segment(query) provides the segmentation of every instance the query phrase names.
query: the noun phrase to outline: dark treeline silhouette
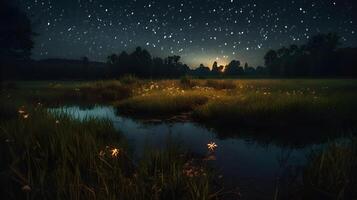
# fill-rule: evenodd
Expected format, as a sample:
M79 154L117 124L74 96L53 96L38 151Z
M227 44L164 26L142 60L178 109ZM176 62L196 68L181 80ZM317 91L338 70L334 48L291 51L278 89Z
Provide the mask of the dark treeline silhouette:
M232 60L228 65L224 66L222 65L218 66L218 62L214 62L211 68L208 67L201 64L195 69L190 70L188 73L189 75L207 77L231 77L252 76L262 76L267 75L267 71L265 67L259 66L255 68L250 66L246 63L242 66L240 61L238 60Z
M107 63L109 67L109 77L117 77L124 74L131 74L135 75L139 77L150 77L159 78L163 77L172 78L182 76L186 74L190 71L190 68L186 65L180 62L181 57L176 55L172 56L168 56L167 58L163 59L159 57L152 57L148 51L138 46L133 52L129 54L124 51L117 55L113 54L107 57Z
M287 48L283 47L277 50L269 50L264 57L265 63L265 67L259 66L255 68L250 66L246 63L243 66L239 60L233 60L226 66L219 65L215 61L210 69L202 64L194 69L190 69L187 65L180 62L181 57L177 55L169 56L165 58L154 57L146 50L138 47L132 52L128 53L124 51L118 54L112 54L108 56L106 63L98 62L92 62L85 56L77 60L61 59L49 59L36 61L31 59L31 51L34 45L33 38L36 34L32 31L32 25L30 20L26 14L13 4L14 1L8 0L2 0L0 3L0 61L1 79L30 79L34 80L41 79L53 80L58 79L96 79L117 78L124 75L129 74L144 78L176 78L185 75L190 75L200 77L227 77L260 76L292 77L301 76L336 76L357 77L357 48L337 48L340 44L340 37L333 33L316 35L309 39L307 43L303 45L291 45Z
M306 44L300 45L291 45L288 47L283 47L277 50L270 50L264 55L265 64L271 76L322 76L336 76L357 77L357 48L337 48L340 44L340 37L335 33L329 33L327 34L319 34L312 37L308 40Z

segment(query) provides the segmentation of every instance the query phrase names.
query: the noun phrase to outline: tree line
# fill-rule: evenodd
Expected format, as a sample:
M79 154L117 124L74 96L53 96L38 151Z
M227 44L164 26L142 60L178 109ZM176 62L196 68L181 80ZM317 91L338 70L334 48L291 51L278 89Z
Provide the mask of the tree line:
M148 51L138 46L133 52L129 54L125 51L123 51L119 54L112 54L107 57L107 63L110 70L110 75L116 77L119 75L128 74L132 74L139 77L154 78L176 78L184 75L201 76L223 76L258 75L256 74L263 75L267 71L262 67L255 68L248 66L247 62L243 67L239 60L232 60L227 66L218 66L217 62L214 62L211 68L208 67L201 64L198 68L192 69L187 65L180 62L181 57L177 55L169 56L163 59L159 57L152 57Z
M312 37L305 43L307 44L297 45L293 44L288 47L283 47L276 50L270 50L264 55L265 64L270 76L276 76L290 77L293 76L311 76L315 77L338 76L357 77L357 48L352 48L348 47L344 48L338 48L341 44L341 38L335 33L329 33L327 34L319 34Z

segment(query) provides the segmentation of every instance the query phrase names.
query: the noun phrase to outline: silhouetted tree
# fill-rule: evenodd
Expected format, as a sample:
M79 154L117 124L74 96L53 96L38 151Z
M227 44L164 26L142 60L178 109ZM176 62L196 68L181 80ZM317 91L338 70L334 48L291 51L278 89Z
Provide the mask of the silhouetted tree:
M255 68L249 66L247 62L246 62L244 66L244 74L247 75L255 75L256 71Z
M218 68L219 72L222 73L224 72L225 67L222 65L221 64Z
M211 70L213 75L219 75L221 72L221 70L218 66L217 62L215 61L212 66L212 70Z
M314 36L309 39L306 45L306 49L309 53L311 58L311 68L312 66L311 73L313 75L324 75L333 74L336 72L335 71L329 60L333 57L333 53L340 44L340 37L335 33L330 33L326 34L319 34Z
M329 33L327 34L319 34L311 37L307 42L308 43L299 46L294 44L289 46L289 48L283 47L275 51L274 50L270 50L264 55L265 65L269 70L270 75L289 76L334 76L341 75L348 76L347 71L352 72L343 66L344 60L350 60L345 64L351 67L351 63L355 62L353 58L354 52L353 48L347 50L341 51L337 48L340 44L340 37L335 33Z
M210 69L209 67L205 66L202 64L200 64L199 67L198 67L192 71L192 74L196 76L206 76L210 75L211 70Z
M108 56L107 57L107 63L111 65L117 64L118 62L118 56L116 54L112 54Z
M240 66L240 61L238 60L232 60L225 68L224 73L227 75L240 75L244 74L244 70L243 67Z
M20 10L17 6L13 5L13 1L7 0L1 0L0 3L0 60L3 62L9 62L21 60L25 60L30 58L32 47L33 49L34 43L32 37L35 35L32 29L30 20L24 12Z
M275 75L279 74L279 67L277 61L278 63L278 57L277 52L273 50L269 50L265 55L264 58L265 62L265 66L268 68L269 72L271 75Z
M244 66L244 70L245 72L248 68L249 67L247 62L245 62Z
M267 68L262 66L257 66L255 71L256 75L264 75L268 74Z

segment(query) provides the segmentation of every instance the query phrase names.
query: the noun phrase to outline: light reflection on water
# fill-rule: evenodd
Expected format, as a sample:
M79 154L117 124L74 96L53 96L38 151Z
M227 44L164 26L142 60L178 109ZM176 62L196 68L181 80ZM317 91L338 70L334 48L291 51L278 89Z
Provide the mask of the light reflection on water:
M84 109L75 106L73 107L67 107L52 109L53 111L61 110L77 118L81 119L88 117L108 118L112 121L116 129L121 131L135 151L135 155L139 156L140 154L148 145L153 148L162 148L169 137L173 139L172 140L184 148L196 153L204 155L207 154L207 143L214 141L218 146L215 152L216 161L212 162L215 167L228 185L236 185L240 187L242 191L247 190L251 193L257 192L263 197L265 192L268 197L274 191L275 179L283 173L284 168L279 160L284 158L288 158L285 164L286 166L291 165L296 166L303 165L307 154L313 149L318 148L318 145L311 145L307 147L297 149L279 146L273 144L265 145L261 145L255 141L239 138L231 138L221 139L212 131L191 122L164 123L152 124L145 124L126 117L116 115L114 108L107 106L101 106Z

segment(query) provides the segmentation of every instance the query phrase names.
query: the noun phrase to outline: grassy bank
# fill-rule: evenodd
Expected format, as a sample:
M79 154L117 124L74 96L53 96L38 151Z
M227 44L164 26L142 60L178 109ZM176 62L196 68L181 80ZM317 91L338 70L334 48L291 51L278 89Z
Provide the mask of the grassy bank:
M357 122L357 80L312 79L260 79L236 80L192 79L185 77L180 80L139 80L130 76L115 80L90 82L58 83L46 83L40 84L36 82L30 83L7 84L4 93L11 99L25 99L25 102L41 103L51 105L85 104L89 105L98 104L106 104L113 105L117 108L119 113L136 117L157 118L167 119L184 114L187 119L196 121L214 128L220 129L224 128L229 129L250 130L254 131L267 130L274 131L292 129L303 133L306 128L332 130L338 132L355 130Z
M357 120L355 114L357 110L357 106L354 101L357 97L356 95L346 94L341 94L344 100L337 96L321 96L317 97L309 94L304 95L300 94L291 95L284 93L277 93L263 94L252 93L237 97L226 97L216 101L212 101L194 110L194 117L198 120L204 123L210 123L218 126L236 126L241 128L262 130L260 129L282 129L287 130L292 128L305 129L303 128L319 129L323 123L325 128L342 128L353 128Z
M171 145L161 151L150 151L140 160L132 160L124 138L115 130L109 121L90 118L80 121L59 113L49 113L39 106L33 107L19 107L15 110L9 107L1 107L1 111L8 114L2 118L0 125L0 153L1 159L0 170L1 190L2 198L10 199L140 199L208 199L216 197L212 183L213 178L205 163L182 152L176 147Z
M133 97L120 101L115 104L119 112L135 115L157 116L163 113L163 117L175 115L183 112L190 113L194 120L216 127L234 128L256 130L297 129L301 130L306 128L317 129L324 128L328 130L333 128L339 131L355 129L357 122L357 93L357 80L351 80L193 80L185 78L180 81L176 80L169 80L149 82L134 90Z
M133 78L129 80L125 78L118 80L94 81L90 82L78 81L65 81L59 82L45 81L13 82L2 83L1 87L2 91L1 99L14 100L21 104L26 103L30 103L35 104L39 102L43 104L54 106L55 105L83 105L106 104L110 104L110 103L131 97L133 89L137 86L140 81Z
M158 92L145 96L136 96L127 100L124 100L114 105L123 113L128 114L137 114L150 117L161 116L161 117L179 114L185 112L189 112L193 110L197 107L204 104L208 101L208 97L191 92L185 92L183 91L172 94L164 92Z

